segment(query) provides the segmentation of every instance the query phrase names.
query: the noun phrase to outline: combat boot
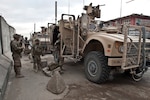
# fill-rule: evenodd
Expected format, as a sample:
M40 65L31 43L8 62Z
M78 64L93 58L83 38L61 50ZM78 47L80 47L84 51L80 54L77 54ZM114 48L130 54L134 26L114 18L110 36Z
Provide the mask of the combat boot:
M38 72L37 63L36 65L34 62L33 67L34 72L38 73L36 72Z
M23 78L25 76L23 75L19 74L21 75L16 75L16 78Z
M16 78L23 78L24 76L23 74L22 76L20 69L21 71L21 67L18 67L17 69Z

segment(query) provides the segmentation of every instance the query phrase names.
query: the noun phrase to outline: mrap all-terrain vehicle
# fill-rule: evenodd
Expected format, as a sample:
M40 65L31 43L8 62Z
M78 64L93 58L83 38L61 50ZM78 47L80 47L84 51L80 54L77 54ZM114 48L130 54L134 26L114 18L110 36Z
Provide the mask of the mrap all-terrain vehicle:
M146 33L150 31L150 28L145 27L141 26L131 25L121 25L118 27L102 27L103 25L102 24L98 24L95 18L100 18L100 6L92 6L92 2L90 5L86 6L83 8L86 12L76 18L75 17L74 15L66 14L62 14L57 27L58 28L59 26L59 33L56 32L57 34L57 40L55 40L53 51L54 58L55 62L59 63L60 65L64 63L64 58L68 58L73 60L75 62L82 60L84 61L84 66L85 74L88 80L89 80L96 83L102 83L108 80L110 73L115 71L115 70L123 73L124 72L129 72L132 76L132 77L135 81L139 81L148 68L146 65L147 62L149 62L150 56L150 40L146 38ZM55 32L50 36L52 36L56 38ZM132 30L135 30L133 34L132 35Z

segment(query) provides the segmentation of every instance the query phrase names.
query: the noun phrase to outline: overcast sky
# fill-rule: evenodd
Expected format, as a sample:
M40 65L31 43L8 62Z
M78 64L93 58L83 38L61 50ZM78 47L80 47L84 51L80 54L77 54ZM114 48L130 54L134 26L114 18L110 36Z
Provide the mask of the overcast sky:
M47 26L47 23L50 22L55 22L55 1L57 1L57 12L58 10L57 19L59 20L62 13L67 13L76 15L76 17L82 13L83 13L83 4L88 5L92 2L94 6L101 5L105 4L105 6L100 7L101 9L101 16L100 20L106 21L112 19L120 17L120 15L123 16L129 15L134 13L146 15L150 16L150 10L149 12L150 6L150 0L133 0L135 1L129 0L122 0L122 8L121 5L121 0L0 0L0 15L4 17L8 24L12 26L16 29L16 32L25 36L29 36L34 30L34 23L36 23L36 31L40 31L40 27L43 26ZM125 3L129 1L133 1L128 3ZM120 9L121 7L122 9L122 10ZM119 12L121 11L122 13Z

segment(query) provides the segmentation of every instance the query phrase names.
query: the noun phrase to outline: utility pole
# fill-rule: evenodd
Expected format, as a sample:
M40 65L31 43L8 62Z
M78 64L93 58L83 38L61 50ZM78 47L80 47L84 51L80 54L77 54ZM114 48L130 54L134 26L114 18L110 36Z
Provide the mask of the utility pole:
M121 23L122 19L121 21L122 13L122 0L121 0L120 5L120 25ZM129 3L135 0L130 0L125 3Z
M68 0L68 14L70 14L70 0Z
M121 0L120 5L120 19L122 15L122 0Z
M36 30L36 23L34 23L34 34Z
M55 24L57 24L57 1L55 1Z
M85 1L83 0L83 6L84 8L85 2ZM84 9L83 8L83 13L84 13Z

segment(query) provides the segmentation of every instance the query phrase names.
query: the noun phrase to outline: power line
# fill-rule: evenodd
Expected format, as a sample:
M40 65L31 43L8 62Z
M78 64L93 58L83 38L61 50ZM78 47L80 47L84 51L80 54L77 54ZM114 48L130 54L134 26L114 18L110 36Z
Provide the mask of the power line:
M126 3L129 3L135 0L129 0L131 1L127 1Z

